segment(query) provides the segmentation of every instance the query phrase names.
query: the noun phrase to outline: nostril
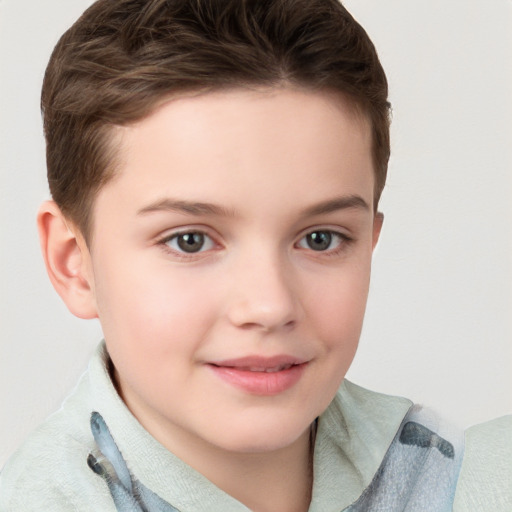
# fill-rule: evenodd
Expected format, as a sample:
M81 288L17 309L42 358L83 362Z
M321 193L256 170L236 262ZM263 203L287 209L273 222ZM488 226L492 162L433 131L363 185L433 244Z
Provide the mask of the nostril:
M263 326L257 323L253 322L246 322L248 323L241 324L239 327L245 330L262 329L263 327Z
M249 322L243 323L238 325L239 328L245 330L258 330L264 332L270 332L279 329L290 330L294 328L296 324L296 320L291 320L287 322L282 324L259 323L257 322Z

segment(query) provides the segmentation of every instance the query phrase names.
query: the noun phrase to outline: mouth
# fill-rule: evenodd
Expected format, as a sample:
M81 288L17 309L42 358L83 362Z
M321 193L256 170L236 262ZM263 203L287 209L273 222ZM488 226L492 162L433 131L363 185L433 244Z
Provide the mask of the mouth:
M230 368L238 371L253 372L274 373L282 371L287 370L296 364L287 364L276 366L271 367L257 366L240 366L220 365L214 364L212 365L221 368Z
M244 392L254 395L268 396L280 394L294 387L300 380L309 362L290 356L278 356L273 358L251 357L233 360L228 360L208 363L208 367L224 382Z

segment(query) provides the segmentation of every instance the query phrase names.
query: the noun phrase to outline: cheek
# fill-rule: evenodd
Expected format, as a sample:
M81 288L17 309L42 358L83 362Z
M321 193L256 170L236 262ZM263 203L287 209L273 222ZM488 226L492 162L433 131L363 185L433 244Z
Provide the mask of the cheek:
M169 389L187 385L193 381L196 357L200 347L208 341L208 335L215 318L215 301L209 288L186 276L166 271L151 272L147 269L127 278L113 272L104 281L104 288L109 294L102 297L104 315L101 320L108 349L118 373L118 377L125 393L129 387L134 394L142 396L145 403L167 402ZM204 293L198 294L196 290L205 288Z
M357 343L362 325L368 294L370 267L369 261L363 259L354 264L337 270L324 278L321 283L317 283L310 298L310 311L315 311L312 315L315 320L316 328L321 331L324 339L338 345L344 341Z
M310 318L314 320L312 328L320 341L320 373L318 377L322 382L320 396L316 397L320 413L332 399L352 362L357 350L362 327L368 290L369 265L362 264L360 259L357 264L340 268L324 282L322 287L317 289L316 298L310 304Z
M214 317L215 298L212 296L211 287L205 286L204 281L185 272L170 267L142 268L133 263L129 275L113 267L104 272L97 291L97 299L100 318L109 347L122 346L124 352L129 352L135 357L144 354L144 359L162 357L182 349L191 351L201 340L204 330ZM198 293L197 289L204 290Z

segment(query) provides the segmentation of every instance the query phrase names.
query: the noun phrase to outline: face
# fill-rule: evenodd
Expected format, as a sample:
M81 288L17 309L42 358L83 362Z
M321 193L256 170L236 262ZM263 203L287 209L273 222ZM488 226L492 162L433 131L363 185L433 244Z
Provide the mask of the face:
M101 190L95 203L89 274L95 306L114 365L120 394L136 417L159 441L187 461L187 451L206 446L230 452L265 452L291 446L330 403L353 359L359 339L367 295L372 251L380 227L372 208L374 182L371 155L371 138L368 123L338 96L283 88L274 90L233 90L172 99L139 124L119 129L121 164L119 175Z

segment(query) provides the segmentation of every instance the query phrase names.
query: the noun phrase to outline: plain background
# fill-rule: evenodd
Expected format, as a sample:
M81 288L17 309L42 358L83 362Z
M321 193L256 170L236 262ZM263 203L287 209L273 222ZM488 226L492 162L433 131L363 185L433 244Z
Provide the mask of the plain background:
M389 79L394 112L390 174L381 207L387 218L375 256L372 286L360 349L348 377L361 385L388 393L403 395L430 406L455 423L465 427L512 411L512 58L512 2L508 0L431 0L427 3L407 0L348 0L346 6L367 30L377 47ZM40 202L48 197L45 174L44 147L39 110L39 96L44 67L59 36L91 2L87 0L0 0L0 421L0 466L32 429L62 401L86 367L87 361L102 335L97 322L74 319L49 284L40 255L34 218Z

